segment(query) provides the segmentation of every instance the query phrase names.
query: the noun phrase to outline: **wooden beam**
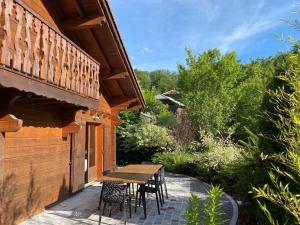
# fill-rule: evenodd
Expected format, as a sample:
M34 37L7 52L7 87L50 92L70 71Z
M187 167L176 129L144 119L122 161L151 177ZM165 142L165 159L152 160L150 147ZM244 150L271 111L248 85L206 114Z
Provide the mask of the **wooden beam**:
M132 106L131 106L127 109L130 110L138 110L142 109L142 108L141 104L136 105Z
M100 74L100 80L109 80L122 79L127 78L129 76L128 72L121 72L119 73L107 75L101 76Z
M94 42L97 46L99 48L95 48L86 49L92 56L100 62L101 62L101 67L100 72L111 73L111 67L106 57L103 53L104 52L100 44L93 31L94 30L86 30L86 35L89 35L91 42ZM77 10L78 14L79 12L80 17L85 17L84 13L82 10L82 4L77 0L73 0L73 2L72 2ZM75 34L78 38L79 42L81 45L81 46L85 46L86 48L89 46L86 44L86 40L82 41L81 38L81 34L77 35L78 32L75 32Z
M19 130L22 127L23 121L19 119L17 119L14 115L9 114L2 116L0 119L0 132L15 132Z
M67 125L62 128L62 137L65 138L70 134L72 133L76 133L80 131L81 127L79 123L77 122L71 122L71 123Z
M82 30L96 27L97 26L102 26L102 25L106 20L104 16L93 16L95 17L90 17L82 19L83 18L77 18L66 20L62 23L63 28L66 30Z
M118 108L122 108L126 107L131 103L137 101L137 98L134 96L128 97L130 96L125 96L123 97L115 97L116 99L111 101L110 106L111 104L111 107L115 109Z
M99 124L101 123L100 118L100 112L99 114L97 110L89 110L85 111L81 111L76 114L75 120L78 121L83 121L95 124Z

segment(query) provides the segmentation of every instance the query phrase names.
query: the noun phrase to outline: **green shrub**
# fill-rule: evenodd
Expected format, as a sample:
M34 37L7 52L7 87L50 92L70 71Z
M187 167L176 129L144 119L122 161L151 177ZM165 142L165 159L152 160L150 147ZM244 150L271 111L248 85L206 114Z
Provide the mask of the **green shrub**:
M238 161L243 160L242 149L236 145L228 141L215 140L208 136L205 139L206 144L201 144L202 148L208 149L206 151L198 152L193 153L184 151L164 152L155 154L152 160L156 163L163 164L168 171L182 173L191 175L195 175L200 177L204 180L210 182L214 180L217 175L222 174L224 170L225 170ZM200 146L200 143L196 144Z
M147 161L151 158L154 153L166 151L170 151L176 149L176 144L174 140L168 133L167 129L163 127L158 126L150 122L145 121L141 121L140 123L133 125L128 125L123 128L119 128L117 137L118 139L118 160L119 164L122 164L130 162L136 162Z
M143 124L139 124L141 125L137 128L135 133L131 133L131 136L128 138L132 138L132 139L128 141L132 141L137 144L135 145L137 146L136 150L155 149L156 152L174 150L175 144L174 140L172 138L168 133L167 129L163 127L158 126L152 123L145 123Z
M170 127L174 122L175 124L176 119L175 115L172 113L168 111L164 111L160 112L156 117L156 124L160 126L166 127Z
M218 172L219 172L223 169L228 165L232 164L232 163L241 159L242 155L241 156L242 149L236 145L228 141L219 140L214 143L214 145L209 146L209 150L203 154L202 158L204 167L208 169L212 169Z
M185 152L192 153L196 153L203 152L205 149L202 143L201 143L197 141L193 140L194 141L191 141L186 145Z
M188 208L185 210L184 214L187 221L186 224L189 225L221 225L226 223L226 220L223 219L223 206L221 202L221 199L224 193L223 193L222 189L218 186L213 186L209 191L209 198L208 200L204 202L203 206L201 206L198 195L192 194L190 200Z
M206 134L202 133L202 146L206 150L198 154L198 159L196 163L197 170L199 176L208 181L213 181L215 178L215 176L221 174L223 170L224 170L229 166L234 163L242 159L242 154L243 150L238 146L227 140L214 139L213 136Z
M195 161L197 160L197 156L192 154L189 154L178 150L173 152L167 152L167 151L160 153L156 153L152 158L152 162L164 165L167 171L180 173L189 174L195 174L195 170L196 166L195 165Z

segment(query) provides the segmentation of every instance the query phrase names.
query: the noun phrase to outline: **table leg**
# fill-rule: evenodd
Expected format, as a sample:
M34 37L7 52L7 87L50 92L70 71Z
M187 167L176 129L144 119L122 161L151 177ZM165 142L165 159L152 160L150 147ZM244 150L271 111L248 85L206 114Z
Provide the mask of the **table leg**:
M147 217L146 206L145 191L145 184L141 184L140 189L140 193L142 197L142 200L144 212L145 220Z

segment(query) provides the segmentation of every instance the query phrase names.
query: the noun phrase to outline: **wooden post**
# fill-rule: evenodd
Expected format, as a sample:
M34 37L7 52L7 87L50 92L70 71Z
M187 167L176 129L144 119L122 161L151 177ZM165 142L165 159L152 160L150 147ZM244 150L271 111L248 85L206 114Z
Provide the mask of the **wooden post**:
M111 129L111 143L112 141L111 146L111 164L112 168L115 168L116 164L116 128L114 124L112 124Z
M5 139L3 133L0 132L0 188L3 182L4 176L3 166L4 167L3 165L4 163L4 155Z

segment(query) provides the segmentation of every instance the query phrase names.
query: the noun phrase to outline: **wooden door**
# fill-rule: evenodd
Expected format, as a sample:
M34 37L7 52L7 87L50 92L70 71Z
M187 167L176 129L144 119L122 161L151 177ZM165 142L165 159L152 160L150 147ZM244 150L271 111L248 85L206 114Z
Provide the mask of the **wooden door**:
M96 126L92 124L88 124L90 125L87 125L87 130L86 134L87 134L86 138L87 150L87 175L87 182L89 182L96 179L97 174L96 173L96 145L97 147L96 140Z
M86 145L85 138L86 134L85 129L86 131L85 126L82 126L82 127L79 132L71 135L72 139L71 148L71 192L73 193L83 189L85 182L85 159Z

